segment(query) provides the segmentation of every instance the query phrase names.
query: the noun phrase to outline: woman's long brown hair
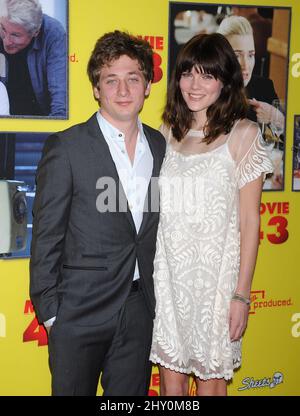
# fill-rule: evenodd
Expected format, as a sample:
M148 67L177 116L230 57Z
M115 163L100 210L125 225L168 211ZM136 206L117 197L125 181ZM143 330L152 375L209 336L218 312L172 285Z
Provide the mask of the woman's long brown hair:
M204 140L209 144L222 134L228 134L232 128L235 120L245 118L248 106L244 89L243 79L240 65L230 44L226 38L222 35L215 33L210 35L204 34L195 36L183 46L178 55L175 67L173 71L168 89L167 98L167 103L162 117L164 122L167 126L171 127L173 136L178 141L182 140L192 126L193 118L193 112L188 107L182 96L179 84L182 74L191 71L193 67L198 72L210 74L223 83L223 87L219 97L207 110L207 122L204 130L205 136Z

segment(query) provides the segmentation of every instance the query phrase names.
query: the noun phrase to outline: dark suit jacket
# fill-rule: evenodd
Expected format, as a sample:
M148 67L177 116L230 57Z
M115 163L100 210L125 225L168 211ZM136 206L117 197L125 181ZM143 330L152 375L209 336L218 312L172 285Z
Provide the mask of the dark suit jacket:
M114 178L117 189L109 188L109 198L115 198L119 202L119 193L124 196L124 192L108 147L94 114L88 121L51 136L47 139L37 173L37 188L33 211L34 216L30 266L30 295L39 321L43 322L54 316L63 323L70 322L86 325L96 325L108 320L120 309L128 295L132 283L136 259L138 260L141 284L150 313L154 318L155 302L153 284L153 268L159 212L145 212L140 230L137 235L131 212L100 212L96 209L96 200L102 190L96 188L97 179L105 177ZM165 152L165 138L157 131L144 124L144 131L153 155L153 177L158 177Z

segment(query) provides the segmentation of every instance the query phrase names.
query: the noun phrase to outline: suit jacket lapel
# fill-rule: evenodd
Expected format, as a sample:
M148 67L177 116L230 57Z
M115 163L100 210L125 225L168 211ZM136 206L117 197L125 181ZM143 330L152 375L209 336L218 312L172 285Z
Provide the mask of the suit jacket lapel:
M148 186L148 190L145 199L145 210L144 210L142 223L139 230L138 235L142 234L148 219L151 214L152 201L151 198L151 188L156 185L155 182L158 178L159 173L160 169L159 168L159 164L160 156L155 145L154 140L151 139L151 136L146 127L143 124L145 135L149 145L153 158L153 168L151 178ZM155 210L155 202L153 206ZM155 192L152 193L155 195Z
M106 176L113 178L117 185L116 190L117 190L116 199L116 205L118 210L120 200L125 202L127 206L122 208L126 211L124 213L127 217L129 221L135 232L136 230L132 215L128 205L128 202L120 179L114 162L113 160L108 146L100 128L95 114L87 122L89 135L90 135L92 139L90 142L92 147L94 151L97 155L99 159L99 163L101 163L105 166L106 172Z

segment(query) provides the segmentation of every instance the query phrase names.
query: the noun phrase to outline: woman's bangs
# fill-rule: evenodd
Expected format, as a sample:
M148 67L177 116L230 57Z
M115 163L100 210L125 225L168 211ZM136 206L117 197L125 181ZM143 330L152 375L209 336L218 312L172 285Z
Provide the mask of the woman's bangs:
M222 71L218 64L218 60L211 56L205 56L206 54L198 50L196 54L192 50L190 56L185 56L185 59L180 63L179 71L180 75L185 72L189 72L192 70L193 66L198 73L208 74L212 75L216 79L222 79Z

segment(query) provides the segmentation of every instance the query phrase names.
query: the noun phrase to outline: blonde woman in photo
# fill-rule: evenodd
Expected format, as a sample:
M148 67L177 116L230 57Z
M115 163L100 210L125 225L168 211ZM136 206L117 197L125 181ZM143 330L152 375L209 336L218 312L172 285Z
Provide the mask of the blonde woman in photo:
M217 32L225 36L230 43L234 51L241 66L244 83L249 103L251 107L246 116L254 121L262 123L278 123L283 131L285 121L283 113L272 104L278 101L278 97L275 91L273 83L271 79L266 78L253 75L253 71L255 63L255 46L252 26L246 18L241 16L231 16L225 18L221 23Z

